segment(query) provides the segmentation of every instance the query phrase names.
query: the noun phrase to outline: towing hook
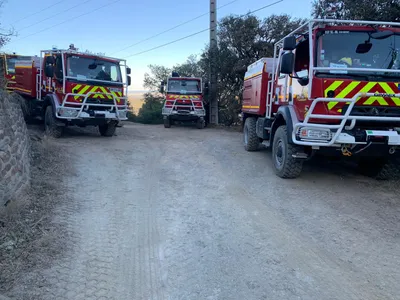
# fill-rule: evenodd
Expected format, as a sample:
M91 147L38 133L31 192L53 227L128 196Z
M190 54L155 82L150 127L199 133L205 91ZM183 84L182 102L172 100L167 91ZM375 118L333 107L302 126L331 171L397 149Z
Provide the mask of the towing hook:
M347 149L349 148L345 145L342 145L341 149L343 157L344 156L348 156L348 157L352 156L352 152Z
M396 147L391 147L389 150L389 154L393 155L396 151Z

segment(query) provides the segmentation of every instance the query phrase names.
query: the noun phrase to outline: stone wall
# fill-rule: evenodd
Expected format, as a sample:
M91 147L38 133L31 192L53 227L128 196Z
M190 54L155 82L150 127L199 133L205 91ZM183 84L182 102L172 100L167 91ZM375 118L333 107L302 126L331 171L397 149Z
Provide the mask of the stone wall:
M10 95L0 89L0 207L2 207L18 196L29 184L30 175L29 138L26 125L22 113L19 96L14 94Z

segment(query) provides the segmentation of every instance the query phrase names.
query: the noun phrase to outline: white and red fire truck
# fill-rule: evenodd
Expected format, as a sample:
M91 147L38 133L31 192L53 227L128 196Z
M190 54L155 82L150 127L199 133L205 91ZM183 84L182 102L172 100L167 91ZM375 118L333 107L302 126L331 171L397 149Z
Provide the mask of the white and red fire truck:
M274 50L274 57L261 59L249 66L245 76L242 111L244 126L244 146L247 151L256 151L261 143L272 148L273 166L277 175L283 178L294 178L300 175L304 161L316 153L343 156L353 159L366 174L382 179L390 178L398 174L399 167L400 137L400 23L326 19L309 21L277 43Z
M40 57L30 57L29 59L17 61L15 65L15 83L13 89L25 99L27 117L32 116L41 116L45 122L45 129L47 134L54 137L61 137L64 127L73 125L84 126L98 126L100 134L104 136L113 136L120 121L127 119L127 103L128 87L131 82L130 75L131 71L124 60L80 52L71 45L69 49L65 50L54 49L41 51Z
M174 122L187 122L196 123L197 128L201 129L205 127L205 117L206 113L204 105L202 82L202 78L188 77L181 77L175 72L173 72L172 76L167 79L167 82L162 81L160 90L163 94L165 91L165 100L162 112L165 128L170 128ZM207 94L208 88L207 83L205 86L205 91Z

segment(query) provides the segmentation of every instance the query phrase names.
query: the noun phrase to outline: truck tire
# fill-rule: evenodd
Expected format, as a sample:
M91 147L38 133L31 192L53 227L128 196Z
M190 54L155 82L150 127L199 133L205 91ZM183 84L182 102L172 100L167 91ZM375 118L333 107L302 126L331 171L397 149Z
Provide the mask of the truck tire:
M112 123L105 124L103 125L99 125L99 131L101 135L101 136L110 137L114 136L114 135L116 131L116 123L110 122Z
M45 134L51 137L56 138L60 138L62 135L64 127L60 126L57 125L57 120L53 112L53 109L51 105L46 106L44 122L45 124Z
M298 146L288 143L287 126L279 126L275 133L272 148L272 152L273 164L276 175L282 178L289 179L298 177L301 173L303 164L303 161L295 158L291 155L298 153Z
M203 129L205 126L205 121L206 120L199 118L196 123L197 130L198 129Z
M256 118L250 117L246 119L243 131L244 146L246 151L255 151L259 149L260 143L259 137L257 136L256 131Z
M164 119L164 127L166 128L170 128L171 126L171 122L169 118L168 117Z
M359 169L362 174L373 178L377 180L385 180L394 179L396 180L400 178L400 158L394 159L389 159L388 161L371 158L364 158L359 161L358 164Z

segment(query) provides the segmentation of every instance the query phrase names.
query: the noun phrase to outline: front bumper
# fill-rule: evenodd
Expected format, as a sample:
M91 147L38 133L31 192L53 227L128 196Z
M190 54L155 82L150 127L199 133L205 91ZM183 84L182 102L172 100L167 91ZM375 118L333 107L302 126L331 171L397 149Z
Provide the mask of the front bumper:
M351 113L357 100L361 97L372 97L377 95L370 93L359 93L351 99L325 98L318 98L314 100L310 108L304 121L293 124L292 140L295 144L307 146L323 146L327 147L332 146L367 144L373 142L383 142L390 146L400 146L400 117L368 116L352 115ZM330 101L350 103L344 115L333 115L313 114L314 110L317 103L322 102L332 102ZM374 130L377 128L359 129L355 129L358 121L367 122L377 122L383 124L391 124L388 130ZM312 119L339 121L340 124L335 125L315 123L310 121ZM381 94L380 96L395 97L400 97L400 94L392 95Z
M190 111L188 110L175 110L168 108L163 108L162 111L162 115L165 116L188 116L199 117L203 117L206 115L204 109L195 109Z
M100 119L104 119L108 121L114 120L119 121L128 120L127 116L128 108L126 104L119 104L120 101L124 101L124 103L127 103L127 97L120 97L117 99L114 95L110 93L91 92L86 94L80 94L70 93L66 94L62 103L62 104L56 107L56 116L58 119L71 120ZM112 97L112 103L109 104L93 103L87 100L93 95L100 95L110 97ZM68 100L71 96L76 97L74 96L84 97L83 102L73 102Z

